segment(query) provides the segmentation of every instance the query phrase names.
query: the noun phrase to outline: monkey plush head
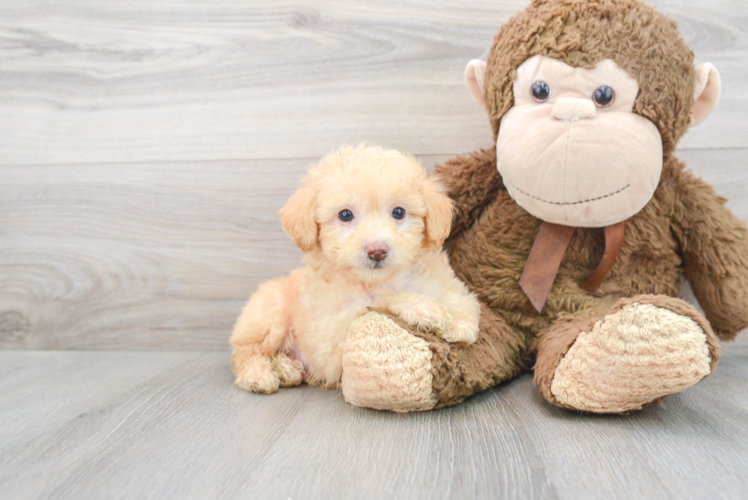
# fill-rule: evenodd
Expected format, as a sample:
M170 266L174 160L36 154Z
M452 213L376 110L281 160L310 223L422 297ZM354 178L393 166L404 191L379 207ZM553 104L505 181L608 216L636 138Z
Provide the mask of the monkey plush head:
M680 35L675 22L639 0L534 0L529 7L506 23L495 38L486 63L472 60L466 69L466 81L475 98L487 110L496 140L499 171L509 194L529 213L547 222L576 227L603 227L626 220L640 211L652 197L660 179L664 157L669 156L688 127L704 120L716 106L720 90L720 76L710 63L694 69L693 54Z

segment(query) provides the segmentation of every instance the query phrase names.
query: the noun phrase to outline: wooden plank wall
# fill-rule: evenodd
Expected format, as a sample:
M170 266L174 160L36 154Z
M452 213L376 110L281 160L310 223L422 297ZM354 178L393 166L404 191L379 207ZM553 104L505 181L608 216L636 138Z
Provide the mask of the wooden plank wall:
M464 88L462 73L467 60L485 57L498 27L526 4L526 0L465 2L445 0L407 1L383 5L362 1L332 2L121 0L94 3L81 0L0 2L0 349L226 349L229 331L242 304L260 281L296 267L301 255L283 235L276 214L309 164L339 144L369 141L413 152L428 165L491 144L488 122ZM698 61L716 64L723 78L723 101L710 119L683 138L678 155L731 200L730 205L743 220L748 220L748 174L744 168L748 145L748 11L739 0L660 0L651 2L677 20Z

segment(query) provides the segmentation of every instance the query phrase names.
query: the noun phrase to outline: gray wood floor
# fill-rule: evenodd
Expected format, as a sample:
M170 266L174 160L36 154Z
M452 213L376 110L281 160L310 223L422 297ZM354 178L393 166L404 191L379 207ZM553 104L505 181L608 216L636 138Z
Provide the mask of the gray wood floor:
M302 387L268 397L246 394L231 386L227 337L240 307L259 282L297 267L301 255L284 236L276 214L308 165L335 146L369 141L413 152L427 165L491 144L488 123L463 86L462 71L468 59L485 57L498 27L529 0L412 0L376 4L364 1L122 0L91 2L80 0L0 0L0 435L0 498L472 498L746 498L748 481L748 334L723 348L723 361L714 377L646 411L622 417L597 417L559 410L544 403L526 376L449 409L414 415L399 415L353 408L336 392ZM742 0L659 0L651 2L676 20L699 62L714 62L723 76L723 101L707 122L687 133L677 154L727 198L734 213L748 222L748 4Z
M744 498L748 487L748 440L747 341L728 349L715 376L653 408L626 416L595 416L566 411L545 404L528 375L475 397L456 407L424 413L403 415L358 408L345 403L339 392L306 387L287 389L270 396L247 393L233 386L227 356L222 352L28 351L0 351L0 490L3 498L154 498L515 498L519 499L590 498Z

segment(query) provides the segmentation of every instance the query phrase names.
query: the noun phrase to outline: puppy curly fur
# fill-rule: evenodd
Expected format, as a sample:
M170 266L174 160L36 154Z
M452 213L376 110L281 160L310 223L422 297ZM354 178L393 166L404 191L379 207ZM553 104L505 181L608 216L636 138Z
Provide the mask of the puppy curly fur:
M480 311L477 300L455 276L441 247L451 228L452 203L435 177L430 177L413 157L392 150L362 145L356 148L344 147L326 156L312 168L300 188L281 210L282 224L287 234L305 253L305 267L261 285L249 301L238 319L230 340L233 350L232 361L237 385L249 391L271 393L280 387L297 385L303 381L327 387L337 386L342 376L341 362L348 328L357 317L371 309L397 316L419 330L433 332L450 342L475 342ZM353 219L345 222L338 216L344 210L352 211ZM406 212L402 219L393 216L393 210L400 207ZM372 248L380 254L373 258Z

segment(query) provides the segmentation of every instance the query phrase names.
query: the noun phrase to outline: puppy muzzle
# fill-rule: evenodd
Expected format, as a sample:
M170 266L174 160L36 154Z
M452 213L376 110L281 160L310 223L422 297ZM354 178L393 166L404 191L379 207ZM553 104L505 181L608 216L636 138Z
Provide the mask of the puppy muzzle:
M370 262L373 263L375 268L381 267L388 255L389 249L387 244L380 242L367 245L366 249L367 256Z

